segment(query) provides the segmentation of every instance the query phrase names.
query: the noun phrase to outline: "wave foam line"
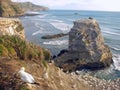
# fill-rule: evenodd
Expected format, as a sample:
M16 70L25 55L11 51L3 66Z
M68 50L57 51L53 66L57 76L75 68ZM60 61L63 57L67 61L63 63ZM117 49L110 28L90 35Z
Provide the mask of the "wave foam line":
M71 27L69 24L65 23L63 22L65 21L57 20L50 20L50 22L49 23L56 28L63 31L69 31Z
M116 33L108 31L101 31L104 33L115 35L120 35L119 33Z
M43 42L43 44L50 45L67 45L68 44L68 40L57 40L53 41Z
M113 58L114 65L115 69L120 71L120 55L118 54L116 55L114 55Z

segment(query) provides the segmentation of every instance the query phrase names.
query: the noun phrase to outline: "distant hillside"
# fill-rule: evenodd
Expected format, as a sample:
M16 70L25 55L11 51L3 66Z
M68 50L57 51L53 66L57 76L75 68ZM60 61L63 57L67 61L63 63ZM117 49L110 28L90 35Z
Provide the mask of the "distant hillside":
M39 6L31 3L32 2L26 2L22 3L18 2L20 3L16 2L12 2L11 0L0 0L0 17L6 17L19 16L24 15L24 12L29 11L39 11L48 10L48 8L43 6Z
M21 8L20 8L15 4L12 2L10 1L12 0L0 0L0 17L9 17L14 16L23 15L24 13Z
M22 11L41 11L48 10L48 8L43 6L36 5L30 2L21 2L23 3L19 2L20 3L16 2L16 5L22 9L24 10Z

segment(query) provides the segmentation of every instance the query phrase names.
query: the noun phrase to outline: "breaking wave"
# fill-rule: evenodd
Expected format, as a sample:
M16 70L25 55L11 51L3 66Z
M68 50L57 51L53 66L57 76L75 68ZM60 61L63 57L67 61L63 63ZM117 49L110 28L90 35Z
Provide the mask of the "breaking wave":
M69 31L71 27L70 25L60 20L50 20L50 22L49 23L56 28L63 31L64 32L65 31Z
M53 41L43 42L43 44L50 45L67 45L68 44L68 40L55 40Z
M118 54L114 55L113 56L114 68L115 69L120 71L120 55Z
M109 47L112 49L116 51L120 51L120 49L115 47Z
M120 35L119 33L112 32L108 31L103 31L101 32L113 35Z
M49 15L47 14L42 14L38 16L40 18L44 18Z

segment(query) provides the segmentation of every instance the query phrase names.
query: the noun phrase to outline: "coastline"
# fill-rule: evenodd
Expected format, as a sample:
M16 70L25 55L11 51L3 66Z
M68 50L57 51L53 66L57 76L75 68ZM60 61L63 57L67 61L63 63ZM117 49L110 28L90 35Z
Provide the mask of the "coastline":
M70 77L72 79L70 80L72 83L73 84L69 84L67 85L72 87L68 90L71 90L76 89L76 90L81 87L78 86L80 82L81 85L79 85L83 87L83 90L94 90L92 89L97 90L105 90L103 89L107 90L111 89L109 90L115 90L113 89L118 90L120 89L120 83L119 85L120 79L119 78L115 80L111 81L113 80L107 80L109 81L105 80L97 79L97 78L87 75L76 75L74 72L70 74L63 73L62 69L60 72L64 75L65 75L65 78L63 78L60 84L61 84L61 86L65 84L63 83L66 83L64 80L67 76L68 82ZM53 81L51 80L55 77L57 76L55 76L53 77L50 78L52 79L48 79L48 85L51 85L51 87L52 87L55 89L52 90L56 90L58 90L56 89L55 88L55 86L53 86L52 86L52 84L50 81ZM55 74L55 71L51 70L51 73L53 71L52 75L53 74ZM58 79L62 78L62 76L61 74L58 78ZM59 86L56 86L58 89L59 90L60 90ZM59 70L58 69L57 75L60 75L58 74L59 72ZM56 80L54 83L55 85ZM64 86L63 86L64 88L66 87ZM58 67L53 67L56 68ZM73 83L76 82L75 84ZM58 83L57 85L59 85Z

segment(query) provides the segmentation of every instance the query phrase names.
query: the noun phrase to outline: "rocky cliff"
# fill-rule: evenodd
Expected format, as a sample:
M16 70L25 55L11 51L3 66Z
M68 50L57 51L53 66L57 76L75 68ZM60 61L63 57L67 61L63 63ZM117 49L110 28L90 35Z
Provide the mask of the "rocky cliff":
M74 22L74 26L73 27L69 33L69 47L68 52L65 53L60 56L58 56L55 60L57 66L61 67L66 71L68 70L73 71L79 69L84 69L82 68L91 69L98 69L103 68L109 66L112 62L112 55L108 46L104 44L104 40L100 30L100 28L96 20L91 18L87 19L85 19L79 20Z
M5 35L10 35L11 36L12 35L17 36L23 39L25 39L24 28L22 25L21 21L19 19L9 18L0 18L0 36Z
M17 16L25 14L24 13L21 8L20 8L12 2L10 1L12 0L0 0L0 16L2 17L6 17Z
M25 12L28 11L39 11L48 10L48 8L46 7L33 4L30 2L19 3L17 2L13 2L10 0L0 0L0 17L7 17L20 16L25 15Z

